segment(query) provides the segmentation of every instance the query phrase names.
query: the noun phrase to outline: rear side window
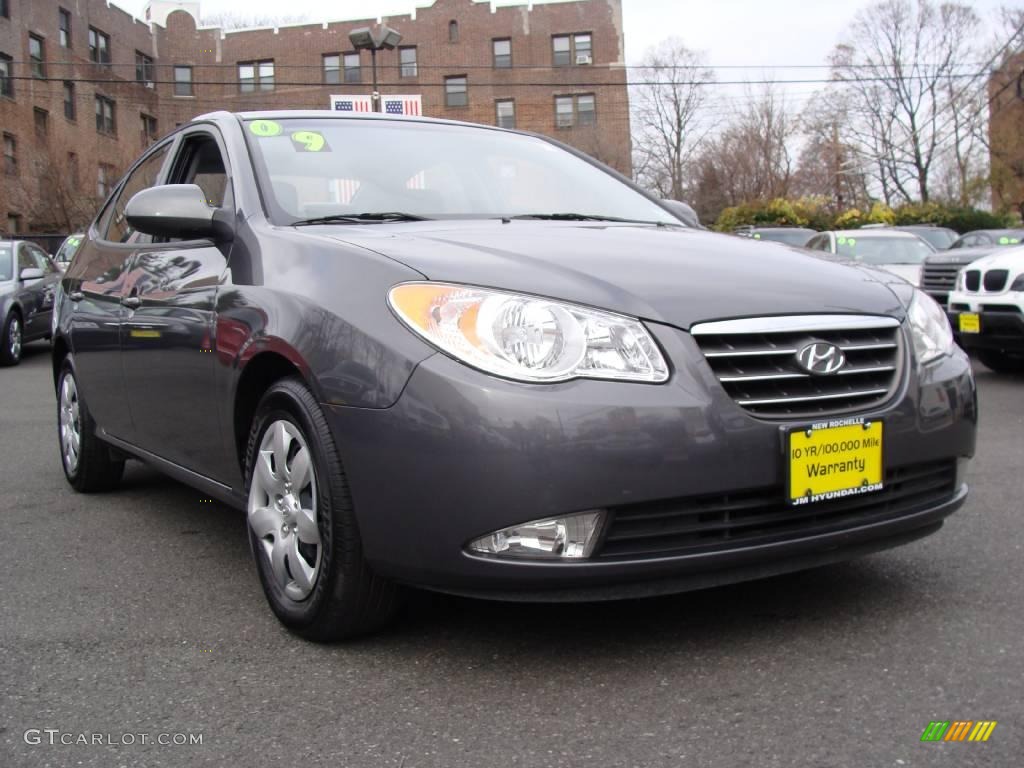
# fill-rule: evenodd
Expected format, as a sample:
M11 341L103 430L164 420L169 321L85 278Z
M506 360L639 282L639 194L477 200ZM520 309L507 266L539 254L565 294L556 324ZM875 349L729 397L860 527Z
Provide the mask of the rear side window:
M109 215L100 226L100 238L113 242L124 243L129 241L135 233L125 218L125 208L132 197L141 190L155 186L166 157L170 144L169 142L162 145L133 170L119 192L113 204ZM138 239L145 237L140 235Z
M33 246L26 246L34 262L36 267L43 271L44 274L53 274L56 270L48 256L41 250Z

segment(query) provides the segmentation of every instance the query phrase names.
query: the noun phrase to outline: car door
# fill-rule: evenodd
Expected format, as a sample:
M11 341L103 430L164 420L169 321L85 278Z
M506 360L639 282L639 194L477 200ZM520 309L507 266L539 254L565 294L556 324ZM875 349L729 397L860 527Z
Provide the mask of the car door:
M122 317L127 311L122 303L132 279L131 264L135 251L147 237L140 233L124 232L124 206L132 194L159 182L172 142L168 140L151 148L132 168L88 231L63 279L63 290L70 303L70 341L75 363L79 387L98 426L108 434L129 442L133 442L134 430L124 384L120 331Z
M230 244L215 244L208 240L172 241L158 239L138 249L132 264L132 279L125 302L129 307L122 320L121 336L125 385L139 447L207 477L221 478L226 461L221 433L222 418L215 386L215 310L218 288L226 273ZM198 184L212 207L230 206L233 199L223 143L214 128L197 125L179 135L165 183Z
M43 272L43 278L23 281L26 299L22 305L30 304L32 308L31 316L25 318L24 338L28 341L49 336L54 302L54 292L60 279L60 272L41 248L32 243L24 242L22 246L22 252L26 253L31 265Z

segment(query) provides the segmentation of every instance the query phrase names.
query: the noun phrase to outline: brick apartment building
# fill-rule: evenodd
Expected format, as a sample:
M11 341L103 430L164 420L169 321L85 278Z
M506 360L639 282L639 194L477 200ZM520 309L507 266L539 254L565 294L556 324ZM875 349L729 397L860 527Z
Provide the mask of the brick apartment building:
M147 7L145 23L104 0L0 0L0 131L3 139L4 165L0 195L0 231L64 231L88 220L102 198L144 146L191 117L208 111L277 108L327 109L330 94L370 94L372 81L369 52L353 52L348 35L353 28L376 25L373 18L254 29L227 30L198 27L199 2L155 0ZM628 174L631 163L621 0L580 0L496 7L470 0L438 0L412 14L382 19L404 36L398 49L376 55L381 94L421 94L424 114L543 132L570 143Z
M1013 209L1024 218L1024 50L1008 59L992 76L989 82L990 118L989 126L993 203L997 209Z

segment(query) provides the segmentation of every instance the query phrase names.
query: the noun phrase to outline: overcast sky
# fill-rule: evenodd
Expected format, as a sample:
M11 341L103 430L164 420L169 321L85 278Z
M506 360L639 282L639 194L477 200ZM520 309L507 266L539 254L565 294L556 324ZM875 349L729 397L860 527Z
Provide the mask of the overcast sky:
M857 9L867 4L868 0L623 0L627 63L637 63L647 48L670 36L680 37L688 47L706 52L710 65L724 68L716 71L719 80L769 79L774 81L827 76L827 70L785 69L781 65L822 65ZM202 14L233 12L249 15L305 15L314 21L356 19L408 13L417 5L430 5L424 0L337 0L333 2L318 0L250 0L201 0ZM994 32L994 21L1000 4L1013 4L1013 0L976 0L972 3L987 24L986 41ZM794 85L786 88L790 102L803 102L815 89L815 85ZM112 0L141 19L147 0ZM722 85L718 90L720 103L735 100L742 89ZM500 0L497 4L519 4Z

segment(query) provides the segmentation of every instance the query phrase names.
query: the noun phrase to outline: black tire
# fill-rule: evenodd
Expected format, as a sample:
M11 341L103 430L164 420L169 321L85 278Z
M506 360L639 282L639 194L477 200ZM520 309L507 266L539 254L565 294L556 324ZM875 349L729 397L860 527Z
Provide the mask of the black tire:
M263 590L274 613L283 624L298 635L315 642L329 642L371 632L386 624L398 610L401 595L397 585L375 574L365 562L349 489L343 467L324 415L315 398L300 380L284 379L274 384L263 396L255 412L246 449L246 491L250 495L260 445L267 430L277 421L284 420L299 431L311 454L317 510L317 527L320 539L320 563L312 589L304 599L295 600L285 592L274 577L272 567L264 545L251 526L247 525L250 544Z
M978 359L987 367L993 371L999 373L1015 373L1024 372L1024 355L1012 355L1004 352L993 350L978 350L977 355Z
M57 382L57 427L58 446L62 465L67 481L77 491L86 493L112 490L118 487L123 474L125 461L96 436L96 425L80 392L71 362L66 357L62 363ZM79 432L79 449L76 462L72 463L65 451L62 429L62 392L68 377L74 386L77 400Z
M24 331L21 317L17 311L10 311L4 321L0 338L0 366L14 366L20 362L22 346L24 342L23 335ZM17 337L17 344L12 339L12 331Z

